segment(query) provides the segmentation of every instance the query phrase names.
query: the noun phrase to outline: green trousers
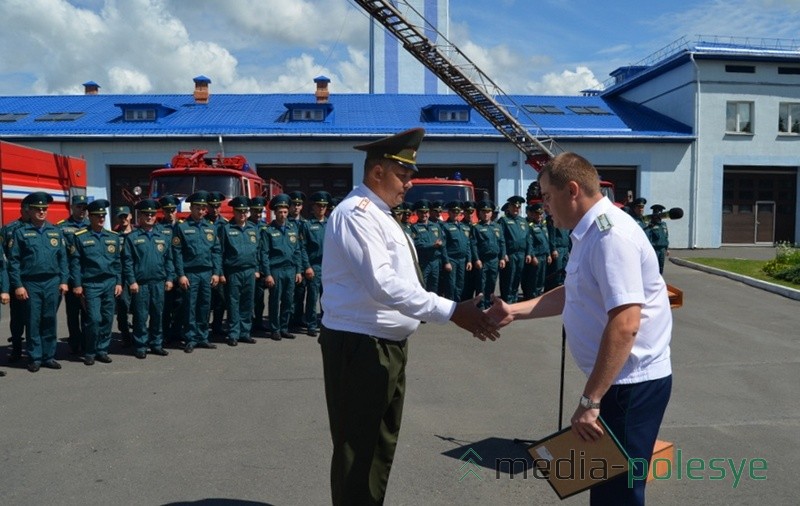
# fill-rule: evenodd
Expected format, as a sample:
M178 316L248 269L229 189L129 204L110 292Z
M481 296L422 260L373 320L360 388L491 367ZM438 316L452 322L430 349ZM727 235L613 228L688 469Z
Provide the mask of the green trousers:
M331 467L332 505L377 505L383 503L401 423L406 380L405 371L408 353L407 341L395 342L375 339L366 335L332 330L323 327L319 340L321 346L326 397L333 448Z

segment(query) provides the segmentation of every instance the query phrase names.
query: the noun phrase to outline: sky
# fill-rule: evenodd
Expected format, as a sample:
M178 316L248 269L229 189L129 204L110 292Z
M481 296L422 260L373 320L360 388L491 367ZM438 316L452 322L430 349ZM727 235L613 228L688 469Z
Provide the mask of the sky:
M349 0L0 0L0 96L83 94L82 82L97 81L103 94L191 93L194 76L205 75L211 79L211 93L312 93L314 76L325 75L331 79L330 93L368 93L368 16ZM751 43L794 38L794 47L800 46L800 0L611 0L450 0L450 40L507 94L571 95L604 82L613 69L635 63L680 39L697 40L698 35L749 38Z

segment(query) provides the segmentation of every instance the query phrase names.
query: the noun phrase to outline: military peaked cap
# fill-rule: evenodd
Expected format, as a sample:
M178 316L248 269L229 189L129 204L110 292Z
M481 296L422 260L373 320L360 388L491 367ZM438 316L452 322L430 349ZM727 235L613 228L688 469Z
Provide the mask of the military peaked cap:
M413 205L413 210L418 211L426 211L430 210L431 205L429 200L425 199L423 199L416 201Z
M209 198L209 193L205 191L199 191L190 195L186 198L186 202L194 204L208 204Z
M447 203L445 207L448 209L456 210L460 210L464 207L463 206L462 202L458 201L451 201Z
M73 195L71 198L71 204L74 205L86 205L87 203L87 199L85 195Z
M485 211L493 211L494 209L494 203L490 200L483 199L485 200L481 200L476 203L476 207L478 210Z
M170 209L177 208L178 204L177 198L171 195L165 195L158 200L159 203L162 209Z
M310 200L314 203L322 205L327 205L331 200L331 196L328 192L324 191L318 191L311 195Z
M53 203L53 198L50 194L41 191L37 191L30 194L26 197L28 207L34 207L47 208L52 201Z
M232 208L236 210L249 210L250 206L250 200L245 196L240 195L233 198L227 204Z
M263 209L266 205L266 201L265 197L258 196L250 198L248 204L250 208L255 209Z
M523 197L516 195L512 196L507 199L507 203L519 206L525 202L525 200Z
M270 204L270 208L275 209L279 207L287 207L288 209L290 203L290 199L289 195L285 194L279 194L271 199Z
M126 215L130 215L131 213L130 208L127 206L118 206L114 208L114 214L115 216Z
M161 206L156 200L152 199L143 199L135 205L135 209L141 211L145 213L155 213Z
M404 167L417 172L416 159L418 150L425 133L424 128L415 128L365 144L354 146L355 149L367 152L367 159L389 159L394 161Z
M300 191L293 191L288 194L291 203L302 203L305 201L306 197L304 193Z
M109 201L104 199L98 199L93 201L87 205L87 210L90 215L103 215L107 214L107 210L111 205Z

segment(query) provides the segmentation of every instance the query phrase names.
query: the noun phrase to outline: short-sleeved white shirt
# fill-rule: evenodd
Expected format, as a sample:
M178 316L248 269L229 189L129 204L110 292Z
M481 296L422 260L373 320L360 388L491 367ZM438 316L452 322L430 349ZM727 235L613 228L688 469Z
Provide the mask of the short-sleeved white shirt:
M641 323L631 353L613 384L638 383L671 375L670 348L672 317L666 285L659 271L657 257L641 227L627 214L612 204L607 198L603 198L586 213L571 234L573 244L566 270L565 288L566 299L563 315L570 350L578 366L588 376L593 370L610 310L623 305L636 304L641 306Z
M339 204L331 215L326 227L324 244L325 252L322 263L322 283L324 288L321 303L324 313L322 322L327 328L370 335L391 340L404 340L417 329L420 321L446 323L455 310L456 303L425 290L420 283L410 239L397 222L391 217L389 206L365 185L356 188Z

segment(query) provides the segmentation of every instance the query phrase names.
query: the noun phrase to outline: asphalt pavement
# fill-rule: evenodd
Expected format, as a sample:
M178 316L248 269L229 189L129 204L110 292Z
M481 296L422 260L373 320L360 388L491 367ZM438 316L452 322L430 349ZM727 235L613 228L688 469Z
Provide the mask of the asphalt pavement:
M65 342L58 346L63 369L30 373L23 368L7 366L0 350L0 367L9 374L0 381L0 502L5 505L222 504L322 505L330 503L328 470L331 451L317 339L300 334L296 340L268 341L260 337L257 344L184 353L173 348L168 357L151 356L139 361L116 341L112 349L113 363L90 366L67 358ZM664 279L684 291L684 306L676 309L672 353L675 386L659 438L673 443L680 456L670 474L648 484L648 504L793 504L796 500L795 471L800 465L800 406L795 399L800 368L797 301L723 277L668 262ZM540 438L558 429L561 342L559 318L511 324L496 343L481 343L453 325L426 324L411 338L407 397L400 440L385 502L392 505L510 504L588 504L588 493L561 502L547 483L521 468L495 470L499 460L525 458L525 447L513 440ZM585 380L567 353L565 380L565 421L572 414ZM59 320L59 337L67 337L63 308ZM673 258L690 257L694 252L675 251ZM0 335L8 336L4 312Z

